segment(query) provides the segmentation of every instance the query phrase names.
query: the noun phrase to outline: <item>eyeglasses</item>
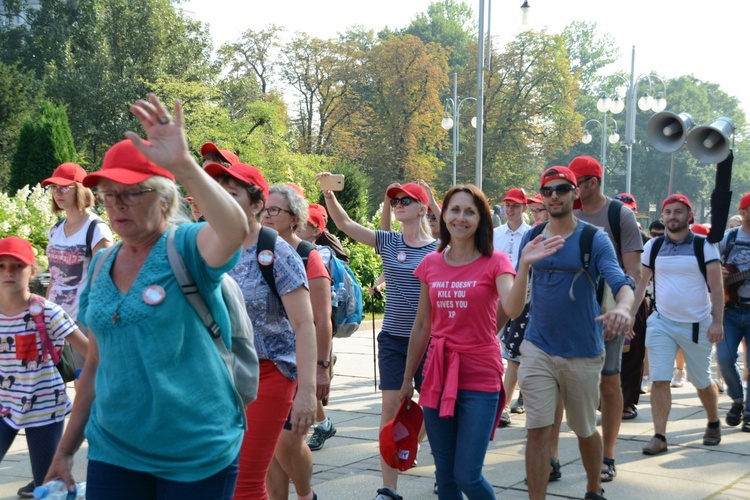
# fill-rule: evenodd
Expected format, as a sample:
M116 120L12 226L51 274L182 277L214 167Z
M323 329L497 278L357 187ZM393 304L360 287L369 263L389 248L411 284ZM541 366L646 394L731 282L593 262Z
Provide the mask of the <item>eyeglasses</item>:
M616 195L615 198L616 199L625 203L633 203L636 201L633 197L625 195Z
M53 186L55 185L48 187L48 190L54 193L63 195L68 193L72 188L69 186Z
M263 213L269 216L273 217L278 216L281 212L285 212L291 215L294 215L291 211L277 207L268 207L263 210Z
M531 209L531 212L535 214L539 214L546 211L546 208L538 208L536 209Z
M96 200L105 207L111 207L115 205L118 199L122 205L129 206L134 206L141 203L143 194L155 191L155 189L145 189L143 190L136 190L126 191L119 193L104 191L100 191L95 194Z
M574 190L576 188L571 184L560 184L560 185L544 187L540 188L540 192L543 197L551 197L553 193L558 193L558 195L563 195L568 193Z
M412 202L417 201L412 198L407 196L403 196L405 197L398 198L394 198L390 199L390 203L391 207L395 207L399 204L400 204L405 207L410 205Z
M433 214L425 214L425 218L429 221L434 221L438 218Z

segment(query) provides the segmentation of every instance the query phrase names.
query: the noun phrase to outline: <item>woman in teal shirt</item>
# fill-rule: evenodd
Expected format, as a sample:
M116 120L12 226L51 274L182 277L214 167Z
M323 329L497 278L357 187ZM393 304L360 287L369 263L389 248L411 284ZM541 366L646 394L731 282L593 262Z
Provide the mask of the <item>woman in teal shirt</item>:
M174 181L176 177L204 210L208 224L181 224L175 233L175 244L217 320L228 344L229 318L220 296L221 276L238 262L240 246L248 231L245 216L235 201L205 174L189 155L183 129L181 107L176 102L174 121L154 95L147 102L140 101L131 107L149 136L150 144L132 134L106 152L101 170L87 176L83 185L98 188L98 200L105 206L113 229L123 242L108 256L94 282L89 282L81 297L79 319L91 329L90 348L70 421L46 479L62 478L69 486L74 483L71 472L73 456L83 440L84 426L88 445L87 499L163 499L180 498L231 499L234 490L243 431L242 409L234 398L231 378L203 324L181 292L166 257L166 230L177 220L182 197Z

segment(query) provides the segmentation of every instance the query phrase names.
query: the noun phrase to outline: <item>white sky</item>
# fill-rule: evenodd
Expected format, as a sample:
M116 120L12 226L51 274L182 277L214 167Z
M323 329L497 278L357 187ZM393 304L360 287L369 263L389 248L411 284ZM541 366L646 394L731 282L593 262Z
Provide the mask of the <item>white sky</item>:
M688 0L622 0L618 1L566 0L529 0L532 27L539 29L546 26L551 32L560 32L564 26L575 20L595 22L599 31L613 36L620 51L620 60L609 69L607 75L617 71L631 72L631 47L636 46L635 63L635 76L653 71L662 78L672 78L692 74L701 80L718 83L723 91L739 98L746 115L750 115L750 84L745 62L750 46L750 22L750 4L741 0L724 0L715 4ZM215 48L226 42L237 40L246 29L259 30L271 24L282 26L290 33L300 31L322 38L332 37L357 23L377 31L385 27L398 28L406 27L416 14L426 11L432 0L283 0L278 2L263 0L189 0L182 7L210 25ZM520 30L520 6L524 0L493 0L490 31L504 43ZM480 0L466 1L476 13ZM673 109L668 105L669 110L677 112L690 111Z

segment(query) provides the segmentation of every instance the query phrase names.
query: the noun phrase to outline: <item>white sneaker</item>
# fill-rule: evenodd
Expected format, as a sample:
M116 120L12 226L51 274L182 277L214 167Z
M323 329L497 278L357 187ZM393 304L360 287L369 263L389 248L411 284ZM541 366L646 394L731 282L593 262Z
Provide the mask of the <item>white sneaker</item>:
M671 382L671 387L676 388L683 387L686 376L685 369L682 370L675 368L673 378Z
M640 391L641 394L645 394L650 392L651 386L651 382L649 378L649 376L643 376Z

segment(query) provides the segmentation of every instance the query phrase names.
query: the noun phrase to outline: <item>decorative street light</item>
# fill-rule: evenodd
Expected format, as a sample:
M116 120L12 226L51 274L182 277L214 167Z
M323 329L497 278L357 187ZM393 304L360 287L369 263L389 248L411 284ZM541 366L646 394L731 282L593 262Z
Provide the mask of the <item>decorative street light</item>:
M607 113L604 113L603 122L596 119L591 119L585 122L583 126L584 129L581 140L582 144L591 144L593 137L587 128L590 123L598 124L601 130L601 143L600 162L603 168L602 187L604 183L604 173L606 173L607 155L606 157L607 139L611 144L615 144L620 140L620 136L618 132L617 122L612 117L608 117L614 125L614 130L607 137Z
M601 93L597 105L597 109L602 112L610 112L617 114L625 110L625 138L623 147L626 153L626 192L631 192L632 157L632 153L635 137L636 101L641 111L651 110L655 112L660 112L666 109L667 104L666 95L666 86L662 80L654 75L643 74L635 78L634 71L635 47L633 45L631 60L631 72L629 81L618 75L613 75L623 81L622 87L618 87L612 99L605 93ZM648 90L637 100L637 87L644 80L648 82ZM654 98L653 79L662 84L662 92L656 93ZM624 92L624 101L621 97Z
M484 101L484 70L489 69L489 65L485 60L485 0L479 0L478 15L477 83L476 108L476 122L481 125L477 126L476 141L476 161L475 184L480 190L482 189L483 149L483 139L484 117L483 113ZM528 23L528 15L530 8L528 0L525 0L521 6L523 21L526 26ZM488 35L490 30L489 20L487 24ZM487 0L490 9L491 11L491 0ZM488 50L488 55L487 59L489 60L491 55Z
M477 100L473 97L466 97L459 100L457 93L457 73L453 73L453 98L446 98L445 107L445 116L441 122L442 128L446 130L452 130L452 185L455 186L457 182L456 175L457 156L459 151L459 122L460 108L463 103L468 100ZM471 125L476 129L476 116L471 119ZM449 108L451 112L449 117Z

